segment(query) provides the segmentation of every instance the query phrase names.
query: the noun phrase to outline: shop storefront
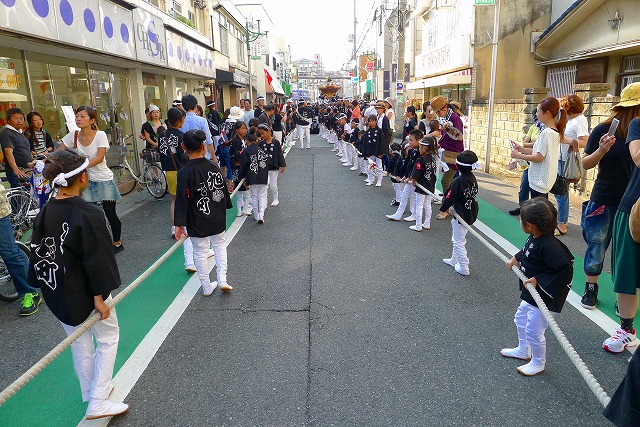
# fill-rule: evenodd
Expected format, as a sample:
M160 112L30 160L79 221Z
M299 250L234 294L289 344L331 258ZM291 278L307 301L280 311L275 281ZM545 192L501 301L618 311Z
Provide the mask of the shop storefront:
M222 109L223 107L238 106L240 99L249 98L249 74L240 70L236 70L232 72L218 69L216 72L216 85L219 91L219 95L221 99L218 100L218 109Z

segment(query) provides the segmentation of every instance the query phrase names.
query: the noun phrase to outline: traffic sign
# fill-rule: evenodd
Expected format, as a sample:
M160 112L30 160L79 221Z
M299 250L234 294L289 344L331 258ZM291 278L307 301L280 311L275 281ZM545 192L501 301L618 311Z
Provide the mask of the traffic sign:
M349 76L352 77L354 76L354 72L352 71L353 70L349 71Z
M397 81L396 84L396 93L403 93L404 91L404 82L400 81Z
M367 61L365 67L366 71L374 71L375 67L374 61Z
M495 4L495 0L474 0L474 4L477 5L493 5Z

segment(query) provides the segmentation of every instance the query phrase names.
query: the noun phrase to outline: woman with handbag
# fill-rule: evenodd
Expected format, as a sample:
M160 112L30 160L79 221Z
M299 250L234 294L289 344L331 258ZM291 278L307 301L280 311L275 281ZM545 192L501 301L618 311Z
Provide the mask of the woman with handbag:
M563 176L563 172L570 157L579 153L579 149L585 147L589 136L588 125L586 117L582 114L584 110L584 104L581 98L575 94L571 94L562 98L560 103L563 109L567 112L568 118L563 140L561 140L560 149L560 158L558 161L558 175ZM557 236L565 235L568 231L567 225L569 214L569 192L565 194L555 194L556 201L558 206L558 225L554 234Z
M634 164L629 182L622 196L613 220L612 233L611 271L617 300L620 319L620 326L611 337L603 342L602 347L607 351L620 354L625 348L637 345L635 328L633 326L634 319L638 306L638 288L640 288L640 242L633 239L630 228L638 222L630 220L632 211L640 198L640 111L637 107L640 103L640 83L633 83L622 90L619 103L614 107L614 111L624 108L632 110L635 116L630 122L627 133L626 144Z
M625 142L629 125L633 118L640 116L640 105L627 107L621 106L615 107L610 117L594 128L588 140L582 160L583 168L587 170L598 166L598 173L589 200L582 203L582 214L581 223L583 236L587 246L584 258L584 270L586 277L585 290L580 304L585 308L590 309L596 308L598 292L598 278L602 271L606 251L611 241L614 217L631 176L633 168L633 161ZM620 121L615 135L609 136L608 131L614 118Z
M63 139L58 149L73 148L90 160L87 168L89 179L88 187L82 194L83 199L89 202L101 204L106 217L110 225L113 239L114 252L118 253L125 249L121 242L121 222L116 213L116 202L122 198L113 179L113 174L107 166L106 159L106 153L109 143L105 132L97 129L97 113L95 109L89 106L80 106L75 110L76 124L80 130L68 133Z
M555 183L557 175L557 166L559 154L559 145L564 135L567 114L560 106L559 102L556 98L550 97L545 99L538 104L536 114L539 121L545 125L545 129L540 134L532 148L526 148L514 143L511 154L513 159L522 159L530 162L528 176L531 199L540 196L548 198L548 193Z

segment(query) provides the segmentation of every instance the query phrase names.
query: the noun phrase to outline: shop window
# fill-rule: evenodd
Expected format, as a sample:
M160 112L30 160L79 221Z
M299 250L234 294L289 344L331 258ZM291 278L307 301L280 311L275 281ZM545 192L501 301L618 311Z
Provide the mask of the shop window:
M223 54L228 56L229 54L228 39L228 31L226 27L221 25L220 29L221 49L220 49Z
M86 63L78 61L29 52L25 53L30 76L30 80L33 90L34 109L42 114L45 120L45 127L55 138L62 138L68 131L61 106L71 106L75 109L80 106L91 104L88 70Z
M181 99L183 95L184 96L187 95L187 84L186 79L182 79L176 78L175 81L176 95L176 99Z
M239 64L246 65L246 61L245 46L243 42L239 39L236 41L237 53L237 61Z
M21 108L26 113L30 112L31 106L28 88L28 81L21 52L18 50L0 48L0 126L5 126L5 121L6 111L11 108Z
M145 105L147 106L152 103L158 106L163 110L163 106L167 106L169 103L166 98L166 85L164 76L152 73L148 73L142 72L144 92L144 97Z

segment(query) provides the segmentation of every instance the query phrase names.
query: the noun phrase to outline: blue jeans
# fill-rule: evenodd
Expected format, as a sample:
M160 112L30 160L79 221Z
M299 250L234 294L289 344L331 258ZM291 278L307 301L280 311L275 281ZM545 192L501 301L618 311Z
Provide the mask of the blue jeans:
M522 174L520 186L518 194L518 199L519 205L522 205L525 201L529 199L529 188L528 173L528 169L525 169Z
M617 210L617 206L610 206L598 204L591 201L585 201L582 205L582 209L581 226L583 230L583 237L588 246L587 247L584 259L584 270L586 275L591 276L599 276L602 272L605 253L611 243L614 218Z
M5 164L5 171L7 179L10 184L10 185L13 188L22 186L17 176L8 164Z
M27 281L28 259L15 242L12 225L9 216L0 219L0 256L3 260L11 277L18 294L22 296L27 293L38 293L38 290L28 285Z
M565 196L559 195L555 195L556 200L558 207L558 224L567 224L569 215L569 196L568 194ZM558 174L561 174L564 167L564 161L560 160L558 162Z

